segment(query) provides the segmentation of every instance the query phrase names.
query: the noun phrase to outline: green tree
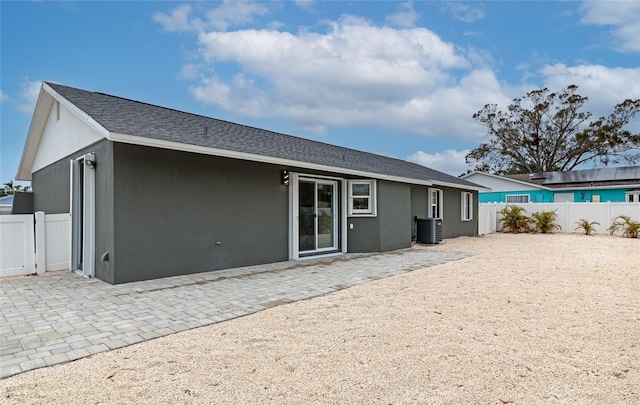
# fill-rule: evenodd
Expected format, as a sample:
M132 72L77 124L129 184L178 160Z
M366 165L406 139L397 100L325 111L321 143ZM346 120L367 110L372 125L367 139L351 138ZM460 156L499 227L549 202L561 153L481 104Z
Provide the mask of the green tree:
M17 192L24 192L29 191L30 187L31 186L24 186L18 185L13 183L13 181L9 181L9 182L4 183L2 188L0 188L0 197L14 194Z
M557 93L546 88L529 92L524 97L515 99L506 111L499 111L496 104L487 104L472 117L487 128L489 141L470 151L466 157L467 163L474 166L475 170L498 174L531 173L571 170L580 164L589 163L605 166L622 162L632 164L640 161L640 133L634 133L624 128L640 110L640 99L628 99L616 105L609 116L591 120L593 114L581 110L588 99L577 93L578 86L572 85Z

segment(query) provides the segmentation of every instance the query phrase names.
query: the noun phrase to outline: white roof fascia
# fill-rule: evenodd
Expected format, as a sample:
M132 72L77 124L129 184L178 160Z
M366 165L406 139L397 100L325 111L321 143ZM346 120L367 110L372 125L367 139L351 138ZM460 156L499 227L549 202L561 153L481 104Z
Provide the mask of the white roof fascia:
M635 183L633 184L614 185L602 186L593 186L571 187L559 187L549 189L552 191L568 191L591 190L602 190L609 189L632 188L640 188L640 183Z
M306 169L337 172L365 178L369 178L429 186L435 184L435 182L381 174L324 165L274 157L243 152L239 152L216 148L206 147L170 141L161 140L118 133L111 133L110 138L113 142L117 142L175 150L245 160L288 166L293 166ZM473 187L449 183L440 183L451 187L461 189L478 189Z
M46 122L54 100L50 94L44 92L44 88L41 87L36 104L27 135L16 178L18 180L31 180L31 168L35 159L36 154Z
M458 184L445 182L437 181L433 181L433 185L462 189L467 190L483 191L487 190L491 190L492 189L477 184L474 186L466 186Z
M108 139L110 138L110 132L91 117L75 105L66 99L58 93L45 83L43 83L43 88L48 92L63 106L68 109L79 118L101 134Z
M43 81L28 132L16 179L26 181L30 181L32 177L31 169L33 165L43 134L46 123L54 101L58 101L63 106L90 126L108 139L109 139L109 132L92 118L59 94Z
M519 180L508 178L503 176L497 175L481 172L472 172L474 173L467 174L461 177L461 178L465 179L475 174L494 178L511 182L519 184L546 190L552 190L551 188L533 183L531 183ZM467 181L472 181L471 179Z

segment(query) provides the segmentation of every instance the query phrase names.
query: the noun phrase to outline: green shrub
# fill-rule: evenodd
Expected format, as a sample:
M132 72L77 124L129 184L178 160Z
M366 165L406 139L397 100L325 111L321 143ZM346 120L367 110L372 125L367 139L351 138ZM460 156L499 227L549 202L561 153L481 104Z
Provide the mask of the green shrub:
M552 211L548 211L536 212L531 215L532 222L535 228L535 232L539 231L543 233L551 232L556 229L562 229L559 225L555 224L555 220L557 219L557 215L556 210Z
M590 235L593 233L595 233L595 229L594 225L599 225L601 224L595 221L590 222L586 219L580 219L576 224L578 225L574 230L582 229L586 235Z
M612 224L607 230L609 231L610 235L619 230L621 230L624 237L637 238L640 231L640 222L632 220L629 216L623 215L619 215L612 220Z
M527 211L523 208L515 205L511 206L507 205L502 209L497 212L503 216L500 221L505 231L510 229L514 233L518 233L522 231L526 232L531 222L531 218L524 214Z

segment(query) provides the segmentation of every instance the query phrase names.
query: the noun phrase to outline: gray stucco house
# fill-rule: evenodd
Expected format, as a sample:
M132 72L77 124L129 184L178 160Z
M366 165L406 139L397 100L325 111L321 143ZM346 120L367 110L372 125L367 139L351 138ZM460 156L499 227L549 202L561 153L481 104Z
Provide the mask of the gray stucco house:
M103 94L50 83L43 83L19 168L18 179L32 181L34 210L49 213L70 213L72 221L72 268L87 276L93 276L113 284L213 270L351 252L380 252L410 247L416 232L416 218L442 218L442 237L447 238L476 234L478 185L417 164Z

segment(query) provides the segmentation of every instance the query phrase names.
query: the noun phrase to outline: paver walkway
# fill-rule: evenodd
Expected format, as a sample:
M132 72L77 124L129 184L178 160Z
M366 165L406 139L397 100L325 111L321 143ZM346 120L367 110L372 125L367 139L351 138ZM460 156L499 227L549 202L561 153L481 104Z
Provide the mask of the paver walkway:
M58 272L36 277L25 277L1 280L0 313L0 378L39 368L70 361L94 354L186 330L235 318L287 303L322 295L363 283L471 256L467 253L438 251L416 248L381 254L349 254L332 258L270 264L116 285L111 285L97 279L87 279L70 272Z

